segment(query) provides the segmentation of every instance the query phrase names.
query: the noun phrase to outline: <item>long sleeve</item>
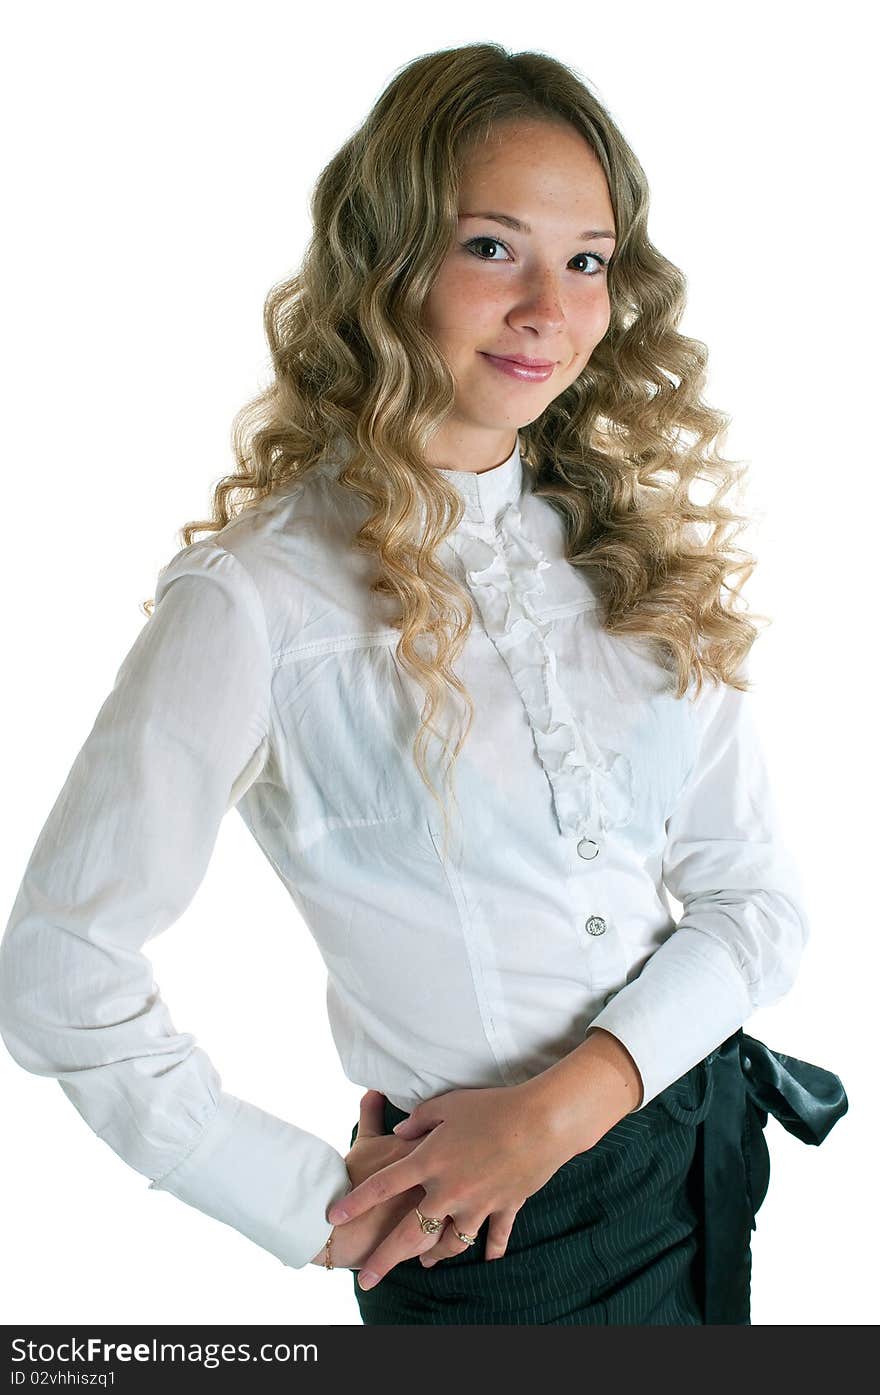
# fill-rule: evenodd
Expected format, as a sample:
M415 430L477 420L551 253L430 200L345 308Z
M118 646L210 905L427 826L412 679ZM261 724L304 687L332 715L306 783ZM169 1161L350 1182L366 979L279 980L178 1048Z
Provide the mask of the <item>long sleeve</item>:
M268 752L272 654L262 601L252 577L236 556L210 540L185 547L159 574L154 611L136 638L47 818L30 858L0 946L0 1033L12 1057L29 1072L55 1078L86 1122L124 1161L162 1190L241 1232L290 1267L301 1268L319 1252L331 1229L324 1211L352 1187L343 1156L327 1142L225 1091L213 1063L190 1034L176 1030L141 947L180 918L205 876L222 818L258 776Z
M661 872L665 886L682 905L682 915L671 935L650 955L637 978L620 990L589 1025L610 1031L627 1047L642 1077L644 1093L639 1110L742 1026L754 1010L776 1003L792 986L809 933L799 873L783 842L750 694L725 684L706 686L696 701L699 738L696 759L667 825Z

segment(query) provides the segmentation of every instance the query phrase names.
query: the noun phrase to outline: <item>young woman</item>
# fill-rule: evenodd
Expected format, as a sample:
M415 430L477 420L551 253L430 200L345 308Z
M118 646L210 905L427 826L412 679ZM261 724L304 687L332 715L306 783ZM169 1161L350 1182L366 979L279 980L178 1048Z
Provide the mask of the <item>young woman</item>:
M609 114L570 69L548 57L480 44L421 57L400 73L317 181L313 237L300 273L271 292L265 313L276 379L237 423L237 471L216 485L213 518L183 528L184 546L160 573L154 603L46 822L27 868L0 951L0 1031L23 1067L55 1078L94 1131L151 1183L235 1228L291 1266L349 1267L364 1323L681 1324L748 1321L749 1230L766 1185L761 1128L776 1097L760 1085L783 1060L753 1042L759 1087L748 1090L742 1022L791 988L809 932L796 869L782 844L753 713L745 662L758 630L734 601L755 563L730 542L740 518L721 502L741 474L714 449L726 419L701 400L707 350L679 333L684 278L648 239L646 176ZM212 1060L170 1021L142 946L179 918L203 879L223 815L234 805L282 880L326 960L330 1022L346 1076L367 1087L349 1153L224 1091ZM847 1107L840 1091L814 1118L820 1133ZM720 1175L727 1209L702 1185ZM708 1128L720 1098L727 1137Z

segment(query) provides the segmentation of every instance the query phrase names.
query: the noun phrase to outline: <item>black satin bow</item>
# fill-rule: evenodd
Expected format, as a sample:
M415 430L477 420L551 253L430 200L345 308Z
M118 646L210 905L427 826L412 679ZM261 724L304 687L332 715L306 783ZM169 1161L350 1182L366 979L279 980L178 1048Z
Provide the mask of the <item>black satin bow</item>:
M700 1064L705 1070L705 1088L695 1166L697 1194L703 1212L702 1280L706 1324L750 1324L751 1232L756 1226L755 1216L766 1195L770 1174L769 1152L763 1131L771 1113L787 1131L805 1143L819 1145L848 1108L848 1101L841 1079L829 1070L775 1051L739 1029Z

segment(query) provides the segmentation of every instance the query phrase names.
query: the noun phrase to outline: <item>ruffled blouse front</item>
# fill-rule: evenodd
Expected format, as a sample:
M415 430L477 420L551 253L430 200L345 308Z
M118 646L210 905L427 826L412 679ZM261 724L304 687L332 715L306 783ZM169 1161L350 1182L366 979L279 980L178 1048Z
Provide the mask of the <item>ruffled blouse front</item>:
M554 619L541 615L546 571L552 566L537 541L526 530L521 506L532 485L532 470L522 461L518 437L513 453L504 463L481 473L444 469L439 472L461 493L465 504L464 518L446 542L458 561L487 633L510 672L528 718L538 757L551 789L554 810L560 833L580 839L579 851L582 857L598 856L605 831L626 825L632 817L635 796L631 763L624 753L599 745L587 727L579 723L557 675L556 656L551 640Z

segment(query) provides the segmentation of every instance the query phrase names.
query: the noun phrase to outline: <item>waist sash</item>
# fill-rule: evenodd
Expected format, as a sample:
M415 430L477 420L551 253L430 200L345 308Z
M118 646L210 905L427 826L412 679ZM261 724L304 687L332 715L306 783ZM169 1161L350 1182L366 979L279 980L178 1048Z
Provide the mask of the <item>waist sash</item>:
M739 1029L699 1064L705 1075L703 1101L693 1122L699 1118L699 1134L695 1161L697 1197L702 1209L702 1271L705 1324L750 1324L751 1233L756 1227L756 1214L766 1195L770 1176L769 1153L763 1130L771 1113L790 1134L809 1144L819 1145L848 1108L848 1100L840 1077L826 1069L776 1051Z

